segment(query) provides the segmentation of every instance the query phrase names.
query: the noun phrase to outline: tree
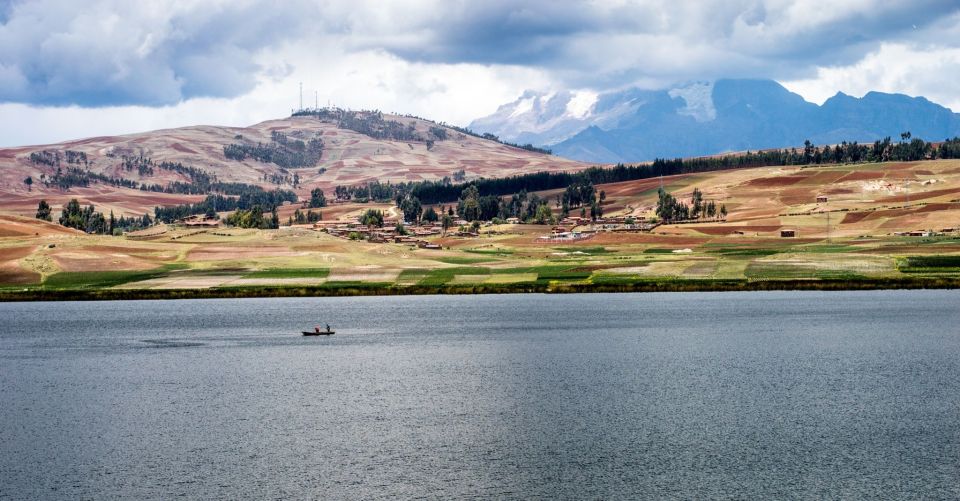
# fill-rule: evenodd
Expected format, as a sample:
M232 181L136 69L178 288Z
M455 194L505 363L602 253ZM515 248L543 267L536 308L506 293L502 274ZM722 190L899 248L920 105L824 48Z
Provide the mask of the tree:
M63 207L59 221L60 225L77 229L83 229L85 225L82 216L82 210L78 200L76 199L72 199Z
M595 221L602 216L603 212L602 208L599 203L595 202L591 206L590 211L590 215L591 219Z
M453 217L449 214L445 214L442 219L441 225L442 225L444 235L448 229L454 225Z
M536 208L535 216L534 219L536 224L546 224L552 218L552 213L549 207L545 202Z
M326 201L324 192L320 188L316 188L311 191L311 196L309 204L309 208L320 208L326 206Z
M25 178L23 182L27 185L28 189L28 191L32 191L32 188L33 180L31 176L29 176Z
M458 211L461 217L462 217L468 221L479 219L481 214L479 200L480 196L477 187L473 185L470 185L462 191L460 203L458 205Z
M271 212L271 216L270 223L267 229L278 229L280 224L278 213L276 207L274 207Z
M720 206L720 213L721 219L726 219L727 213L727 209L725 205L726 204L724 204Z
M439 216L432 206L430 207L423 213L422 220L428 222L433 223L439 220Z
M38 205L37 213L35 217L38 219L48 221L52 221L51 211L51 207L45 200L41 200Z
M691 217L696 218L699 216L704 209L702 192L698 188L694 188L692 195L692 204Z
M362 224L369 227L383 227L384 221L383 213L379 210L375 209L369 209L361 215L360 222Z
M111 209L109 218L108 223L108 234L113 235L116 225L117 221L114 214L113 210Z
M418 221L422 212L422 207L420 201L415 197L407 197L401 201L400 208L403 213L403 219L408 222L415 223Z

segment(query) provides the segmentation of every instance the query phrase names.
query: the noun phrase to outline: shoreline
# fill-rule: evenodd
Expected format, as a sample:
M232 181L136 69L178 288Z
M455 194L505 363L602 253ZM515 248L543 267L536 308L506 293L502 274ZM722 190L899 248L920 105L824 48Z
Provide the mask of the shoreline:
M815 290L834 291L919 289L960 289L960 277L924 277L920 278L905 278L846 280L773 280L753 281L740 279L718 280L652 280L613 284L582 283L578 284L532 284L404 286L374 284L330 287L326 286L285 286L233 287L194 289L34 289L22 291L0 291L0 302L97 301L235 298L388 296L409 295L457 295L534 293L557 294L582 293L691 292L778 291L810 291Z

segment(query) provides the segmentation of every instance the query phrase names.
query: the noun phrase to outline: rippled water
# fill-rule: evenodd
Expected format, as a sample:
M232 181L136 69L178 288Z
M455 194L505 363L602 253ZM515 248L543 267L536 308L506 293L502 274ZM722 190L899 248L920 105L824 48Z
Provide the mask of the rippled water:
M0 497L25 498L371 498L421 497L596 498L960 497L960 291L528 295L273 299L0 304ZM328 321L339 332L330 338L303 338L298 331Z

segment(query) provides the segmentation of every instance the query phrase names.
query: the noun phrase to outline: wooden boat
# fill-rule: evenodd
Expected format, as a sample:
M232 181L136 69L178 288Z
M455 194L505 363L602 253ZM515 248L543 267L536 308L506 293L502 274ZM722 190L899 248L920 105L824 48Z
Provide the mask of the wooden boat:
M327 336L335 334L335 331L331 330L327 331L322 330L320 331L302 331L303 336Z

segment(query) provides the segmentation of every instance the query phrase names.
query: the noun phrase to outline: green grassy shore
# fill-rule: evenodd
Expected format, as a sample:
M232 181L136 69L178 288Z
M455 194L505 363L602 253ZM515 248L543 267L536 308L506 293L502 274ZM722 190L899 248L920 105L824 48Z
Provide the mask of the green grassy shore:
M621 281L617 283L545 283L453 285L446 284L401 286L384 283L328 284L316 286L221 287L198 289L60 289L27 288L19 291L9 290L0 291L0 301L77 301L100 300L144 300L269 297L333 297L356 296L460 294L557 293L670 292L704 292L810 290L833 291L857 290L926 289L960 289L960 277L908 277L893 278L794 280L682 279Z

